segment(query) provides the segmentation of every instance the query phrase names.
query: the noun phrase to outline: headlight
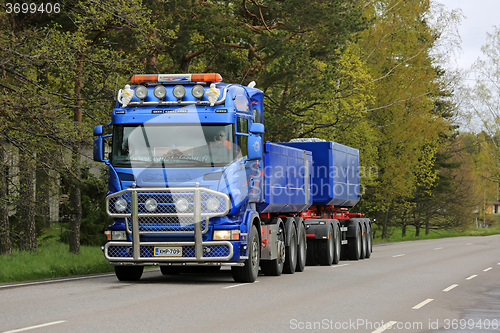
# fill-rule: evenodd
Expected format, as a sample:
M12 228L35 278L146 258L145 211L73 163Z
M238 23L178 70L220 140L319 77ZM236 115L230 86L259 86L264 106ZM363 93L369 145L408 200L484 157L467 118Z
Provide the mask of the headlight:
M219 207L220 207L220 203L218 199L214 198L207 199L206 206L210 211L214 212L218 211Z
M173 90L173 96L180 100L181 99L185 96L185 90L184 86L180 85L176 85Z
M111 240L115 240L122 241L127 240L126 232L125 230L115 231L112 230L111 233Z
M188 209L189 205L188 201L184 198L181 198L175 202L175 206L177 210L177 212L184 212Z
M135 93L136 97L142 100L145 99L148 93L148 89L144 86L137 86L135 89Z
M152 212L156 210L158 205L156 200L152 198L148 198L150 199L147 199L144 205L145 209L150 212Z
M121 198L117 200L116 199L115 206L114 204L116 212L124 212L127 208L127 201L125 199Z
M163 85L159 85L154 88L154 95L159 99L163 99L166 95L167 92L165 87Z
M198 99L201 99L203 96L205 92L205 90L203 86L201 85L195 85L192 89L191 91L193 96Z
M239 240L240 234L240 230L214 230L214 235L213 239L216 240Z

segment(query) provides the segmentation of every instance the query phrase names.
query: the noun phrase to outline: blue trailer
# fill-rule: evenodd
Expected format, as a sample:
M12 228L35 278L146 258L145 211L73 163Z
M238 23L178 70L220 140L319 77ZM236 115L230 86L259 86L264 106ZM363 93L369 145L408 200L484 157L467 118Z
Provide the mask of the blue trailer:
M94 160L106 163L109 169L108 192L106 199L107 212L114 222L106 229L107 242L103 248L105 257L114 267L118 280L131 281L140 279L144 266L159 266L163 274L178 274L190 268L216 270L229 265L236 282L254 282L260 270L268 276L304 271L306 264L333 265L343 257L356 260L371 256L371 221L360 214L348 213L359 200L359 150L331 142L304 142L272 143L265 140L263 93L252 84L246 87L236 84L224 84L219 74L150 74L132 76L132 86L127 85L119 92L111 120L112 134L105 134L102 124L94 128ZM105 141L110 142L111 152L105 157Z

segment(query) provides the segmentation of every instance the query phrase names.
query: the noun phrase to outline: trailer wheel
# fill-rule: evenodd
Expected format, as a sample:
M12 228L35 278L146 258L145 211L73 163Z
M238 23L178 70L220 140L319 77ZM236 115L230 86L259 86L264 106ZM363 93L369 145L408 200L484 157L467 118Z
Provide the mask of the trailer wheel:
M273 276L280 276L283 271L285 260L285 245L284 230L283 225L280 224L277 237L278 239L278 251L277 258L272 260L264 260L260 262L262 272L266 275Z
M330 223L329 227L327 239L319 240L317 244L318 246L318 260L321 265L325 266L329 266L332 264L334 257L335 244L333 228Z
M334 255L332 263L333 264L335 265L338 264L341 258L341 238L340 229L337 223L335 226L334 240L334 244L335 248L334 251Z
M231 267L232 275L235 282L247 283L251 283L255 281L258 275L259 266L260 260L260 241L257 229L254 224L250 230L248 241L248 257L245 261L245 265L240 267L241 266L235 266Z
M359 260L361 252L362 244L361 233L359 225L357 228L356 226L356 236L354 237L349 237L348 240L348 247L347 251L348 259L353 260Z
M143 273L144 267L142 266L114 266L116 278L120 281L139 281Z
M362 231L361 238L361 245L360 259L364 259L366 255L367 249L367 239L366 228L364 224L363 223L360 227Z
M288 235L289 239L289 246L285 246L285 259L283 272L287 274L294 274L296 269L297 261L297 233L296 228L294 223L291 228L290 235Z
M372 249L372 239L371 226L369 225L367 225L367 230L366 234L367 242L367 248L365 254L365 258L369 258L371 257Z
M307 255L307 242L306 231L304 226L301 222L299 232L300 237L299 242L297 248L297 260L296 271L299 272L303 272L305 268Z
M307 239L307 250L306 261L306 265L310 266L314 266L317 265L316 252L317 252L316 247L316 240L314 239Z

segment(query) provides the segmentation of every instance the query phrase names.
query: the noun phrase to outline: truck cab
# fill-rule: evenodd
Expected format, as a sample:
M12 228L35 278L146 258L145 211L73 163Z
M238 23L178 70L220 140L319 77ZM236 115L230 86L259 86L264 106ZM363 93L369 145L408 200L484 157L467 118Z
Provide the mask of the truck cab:
M156 74L152 75L133 75L131 84L119 91L111 122L112 135L103 135L102 125L94 128L94 160L106 163L109 169L107 212L114 220L106 232L107 242L104 248L105 257L113 265L119 280L134 280L141 277L143 266L159 265L164 273L173 272L184 266L220 267L225 265L241 267L248 258L248 239L252 215L256 215L255 203L261 200L263 120L263 93L258 89L223 83L220 74ZM103 142L106 137L111 140L112 150L109 159L105 159Z

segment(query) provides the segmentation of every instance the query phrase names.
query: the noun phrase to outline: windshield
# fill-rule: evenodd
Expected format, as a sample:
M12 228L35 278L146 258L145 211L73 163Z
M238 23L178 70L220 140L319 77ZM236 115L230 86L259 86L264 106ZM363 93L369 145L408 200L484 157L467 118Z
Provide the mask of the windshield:
M231 163L235 154L233 128L231 124L162 125L148 124L140 125L114 125L112 162L114 166L136 167L160 167L167 168L213 166L225 166Z

